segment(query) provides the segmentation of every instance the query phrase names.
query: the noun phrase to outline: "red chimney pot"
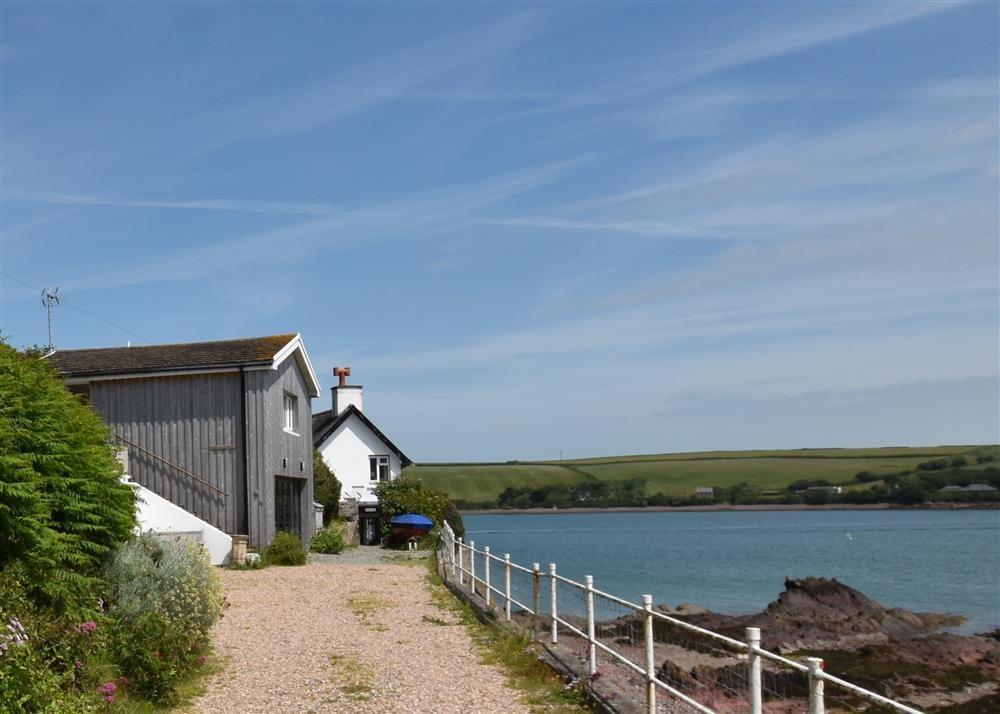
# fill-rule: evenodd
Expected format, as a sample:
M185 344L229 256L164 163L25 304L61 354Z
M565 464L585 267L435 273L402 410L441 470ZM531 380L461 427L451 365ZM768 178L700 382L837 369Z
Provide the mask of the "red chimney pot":
M346 379L351 373L350 367L334 367L333 372L335 376L339 377L339 386L343 387L347 385Z

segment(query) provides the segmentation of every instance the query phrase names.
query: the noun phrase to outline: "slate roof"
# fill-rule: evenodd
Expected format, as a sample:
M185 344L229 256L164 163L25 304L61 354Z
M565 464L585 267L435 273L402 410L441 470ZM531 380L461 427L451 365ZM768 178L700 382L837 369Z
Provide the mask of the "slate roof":
M76 377L164 371L261 364L270 363L278 352L298 335L292 333L261 337L192 343L70 350L58 350L48 357L47 361L66 377Z
M313 443L315 448L319 448L325 440L352 415L356 415L389 449L399 457L403 468L414 463L360 410L353 404L347 407L339 416L333 418L332 409L315 413L312 417Z

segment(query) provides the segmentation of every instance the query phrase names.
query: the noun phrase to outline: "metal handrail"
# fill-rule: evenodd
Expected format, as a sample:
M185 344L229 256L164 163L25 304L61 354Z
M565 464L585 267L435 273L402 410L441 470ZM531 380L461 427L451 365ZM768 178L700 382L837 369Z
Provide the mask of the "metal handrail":
M113 432L115 437L129 446L163 463L206 486L212 490L223 496L227 496L226 492L180 466L148 450L120 434Z

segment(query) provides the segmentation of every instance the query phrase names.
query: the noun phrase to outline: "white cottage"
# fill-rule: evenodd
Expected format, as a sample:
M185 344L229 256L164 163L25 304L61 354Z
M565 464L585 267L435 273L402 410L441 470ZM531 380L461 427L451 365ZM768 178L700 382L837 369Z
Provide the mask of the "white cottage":
M405 467L413 462L363 413L363 388L359 385L348 385L345 378L350 375L350 367L336 367L333 372L339 379L339 385L332 388L332 410L313 414L313 444L342 485L341 504L357 504L360 540L363 545L378 544L380 539L379 522L381 516L375 491L379 483L397 478Z

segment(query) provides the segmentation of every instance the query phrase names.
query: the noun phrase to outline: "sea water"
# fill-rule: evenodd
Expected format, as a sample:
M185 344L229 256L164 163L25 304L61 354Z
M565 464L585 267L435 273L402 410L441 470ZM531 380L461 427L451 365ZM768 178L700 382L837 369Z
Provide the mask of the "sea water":
M833 577L887 606L919 611L960 614L968 619L961 632L978 632L1000 627L1000 510L915 510L809 511L650 512L619 512L465 515L467 538L501 556L509 552L513 561L524 565L556 563L560 574L579 581L592 574L597 588L637 603L643 593L653 594L655 603L691 603L720 612L739 614L760 611L783 590L785 577Z

